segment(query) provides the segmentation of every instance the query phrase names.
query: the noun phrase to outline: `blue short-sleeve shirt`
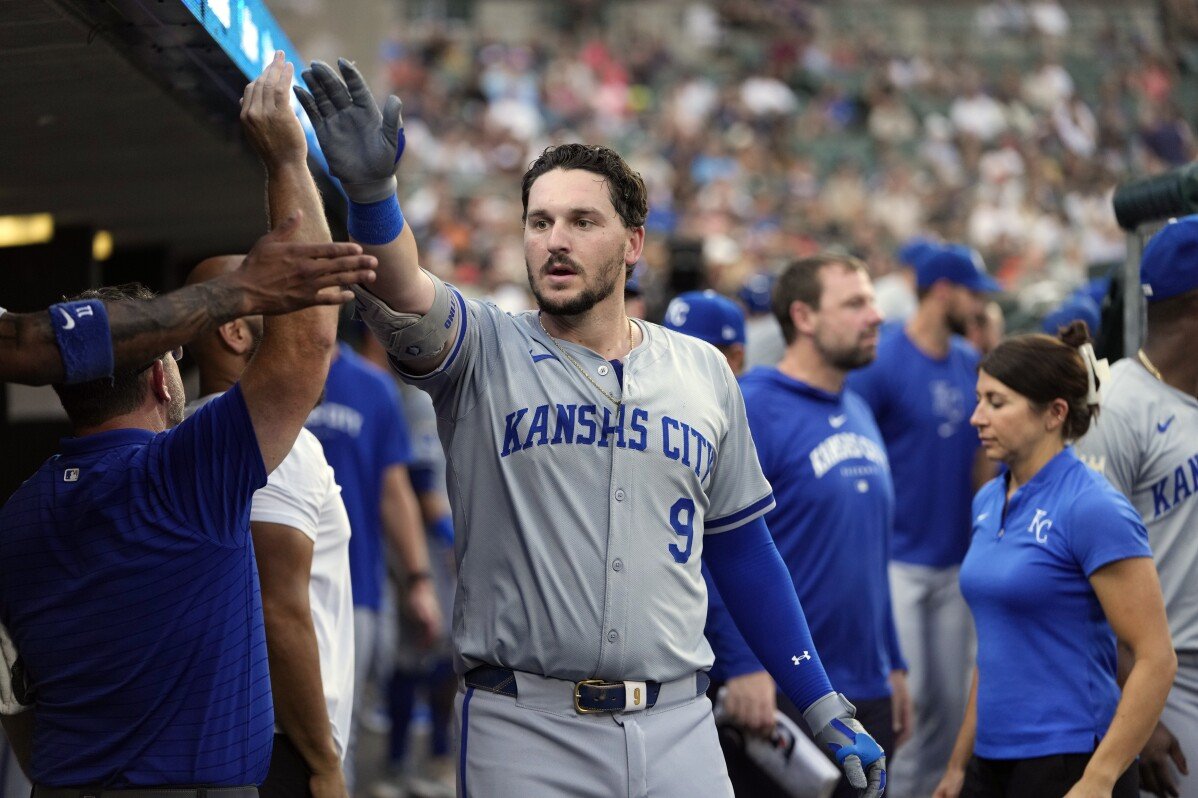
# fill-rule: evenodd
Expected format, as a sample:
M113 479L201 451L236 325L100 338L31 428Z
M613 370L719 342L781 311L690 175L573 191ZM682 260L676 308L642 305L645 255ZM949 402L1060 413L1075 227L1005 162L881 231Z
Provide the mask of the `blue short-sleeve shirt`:
M845 385L869 403L886 444L895 486L896 506L891 558L896 561L939 568L953 567L960 563L969 545L969 512L972 495L972 467L978 447L978 437L968 422L975 406L978 354L964 339L953 336L946 358L931 358L914 344L901 325L884 325L875 362L848 375Z
M13 494L0 512L0 614L25 661L37 694L32 766L34 782L48 786L250 785L264 780L271 752L273 715L260 593L249 529L250 497L268 478L240 388L235 387L171 430L158 434L139 429L120 429L63 441L62 448Z
M1006 474L989 481L975 497L972 541L960 573L961 588L977 626L979 678L975 753L981 757L1005 759L1092 752L1108 729L1121 693L1116 682L1116 639L1088 578L1104 565L1123 559L1151 556L1146 531L1137 512L1104 478L1085 466L1067 446L1006 502Z

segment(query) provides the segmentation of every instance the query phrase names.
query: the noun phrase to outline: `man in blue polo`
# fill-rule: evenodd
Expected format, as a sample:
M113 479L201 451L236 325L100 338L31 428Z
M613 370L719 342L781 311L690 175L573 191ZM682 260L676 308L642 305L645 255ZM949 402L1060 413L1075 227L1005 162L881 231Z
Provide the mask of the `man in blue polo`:
M273 716L259 587L249 529L250 498L288 453L321 390L335 340L335 308L318 308L265 319L262 344L237 385L183 422L184 387L172 352L99 380L56 388L76 433L0 508L0 619L11 633L27 672L33 708L4 722L10 737L28 732L32 737L27 763L39 798L135 789L143 796L253 798L270 762ZM287 100L291 73L280 52L263 77L247 86L242 115L248 136L266 164L272 232L249 256L264 257L285 239L329 242L318 192L307 170L305 137ZM117 303L151 301L145 289L100 289L79 298ZM358 246L326 244L327 254L360 252Z
M762 468L774 491L778 504L767 516L768 526L790 572L822 660L857 711L876 731L880 744L891 753L909 732L910 707L902 658L892 617L887 572L889 540L894 508L894 494L881 435L865 402L842 387L848 373L873 361L881 318L864 264L846 255L826 255L795 261L780 275L773 289L772 307L788 346L776 367L754 368L740 380L749 420ZM715 607L709 616L708 632L729 690L724 699L735 697L730 687L759 678L769 683L771 705L774 698L772 682L735 631L728 628L727 615ZM766 797L788 795L739 763L729 765L740 793ZM802 718L797 708L779 696L778 707L795 720ZM856 792L842 778L836 796L855 796Z
M891 795L901 798L931 795L949 758L965 708L975 646L972 622L958 585L959 566L969 545L972 495L994 472L982 455L969 419L975 405L978 353L962 336L983 308L986 295L999 291L976 252L959 244L933 247L915 262L919 306L904 325L884 325L875 362L847 376L847 387L861 396L873 412L886 445L895 488L896 510L892 541L890 575L894 613L901 647L909 665L909 682L914 705L913 733L891 776Z

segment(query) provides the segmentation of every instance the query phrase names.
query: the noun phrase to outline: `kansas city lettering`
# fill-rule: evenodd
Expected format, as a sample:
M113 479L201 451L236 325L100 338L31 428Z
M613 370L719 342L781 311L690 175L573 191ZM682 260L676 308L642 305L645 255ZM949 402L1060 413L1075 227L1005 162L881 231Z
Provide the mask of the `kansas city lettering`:
M714 467L716 452L714 444L701 432L685 422L665 415L656 425L644 408L618 409L587 404L551 405L545 404L530 408L521 408L506 415L500 457L507 457L513 453L544 445L588 445L645 451L649 445L649 432L651 425L660 427L662 452L666 457L692 469L700 479L705 479Z
M887 468L888 464L885 452L875 441L853 432L843 432L828 437L811 452L810 459L815 477L819 478L839 464L847 460L864 459Z
M1160 516L1198 491L1198 455L1194 455L1185 463L1175 468L1173 473L1151 485L1154 508L1154 519Z

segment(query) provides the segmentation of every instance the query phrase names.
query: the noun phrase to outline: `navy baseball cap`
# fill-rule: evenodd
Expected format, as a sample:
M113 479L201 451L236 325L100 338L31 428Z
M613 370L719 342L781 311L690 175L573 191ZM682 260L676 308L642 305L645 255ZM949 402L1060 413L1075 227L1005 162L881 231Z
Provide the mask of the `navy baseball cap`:
M1143 293L1149 303L1171 298L1198 288L1198 214L1171 220L1147 243L1141 259L1140 277Z
M975 250L966 246L953 244L939 247L915 264L916 268L917 284L920 289L931 287L935 282L944 279L979 293L998 293L1001 289L999 285L986 271L980 254Z
M753 275L747 279L738 292L738 296L751 313L767 313L771 311L771 297L775 278L772 274L761 272Z
M711 290L687 292L679 295L672 300L667 308L663 324L667 328L719 346L745 342L745 314L735 302Z
M1042 322L1042 330L1049 335L1057 335L1060 328L1068 325L1076 320L1081 320L1086 323L1091 335L1097 335L1100 326L1101 312L1097 304L1087 294L1074 294L1067 299L1057 308L1045 316Z

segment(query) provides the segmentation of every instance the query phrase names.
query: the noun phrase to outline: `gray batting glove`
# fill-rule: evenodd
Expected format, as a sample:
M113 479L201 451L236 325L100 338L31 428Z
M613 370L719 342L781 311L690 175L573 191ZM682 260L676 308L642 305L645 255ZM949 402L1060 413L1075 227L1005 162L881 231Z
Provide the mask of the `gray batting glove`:
M840 693L828 693L804 712L804 717L814 734L817 745L832 755L840 765L850 785L861 792L862 798L881 798L886 788L886 763L884 751L855 718L855 707Z
M316 60L302 75L311 92L297 86L295 93L311 121L331 173L340 180L350 201L362 204L381 201L395 194L397 187L395 169L405 145L401 114L402 104L397 96L389 96L381 113L360 73L353 64L342 58L337 61L343 80L325 63Z

